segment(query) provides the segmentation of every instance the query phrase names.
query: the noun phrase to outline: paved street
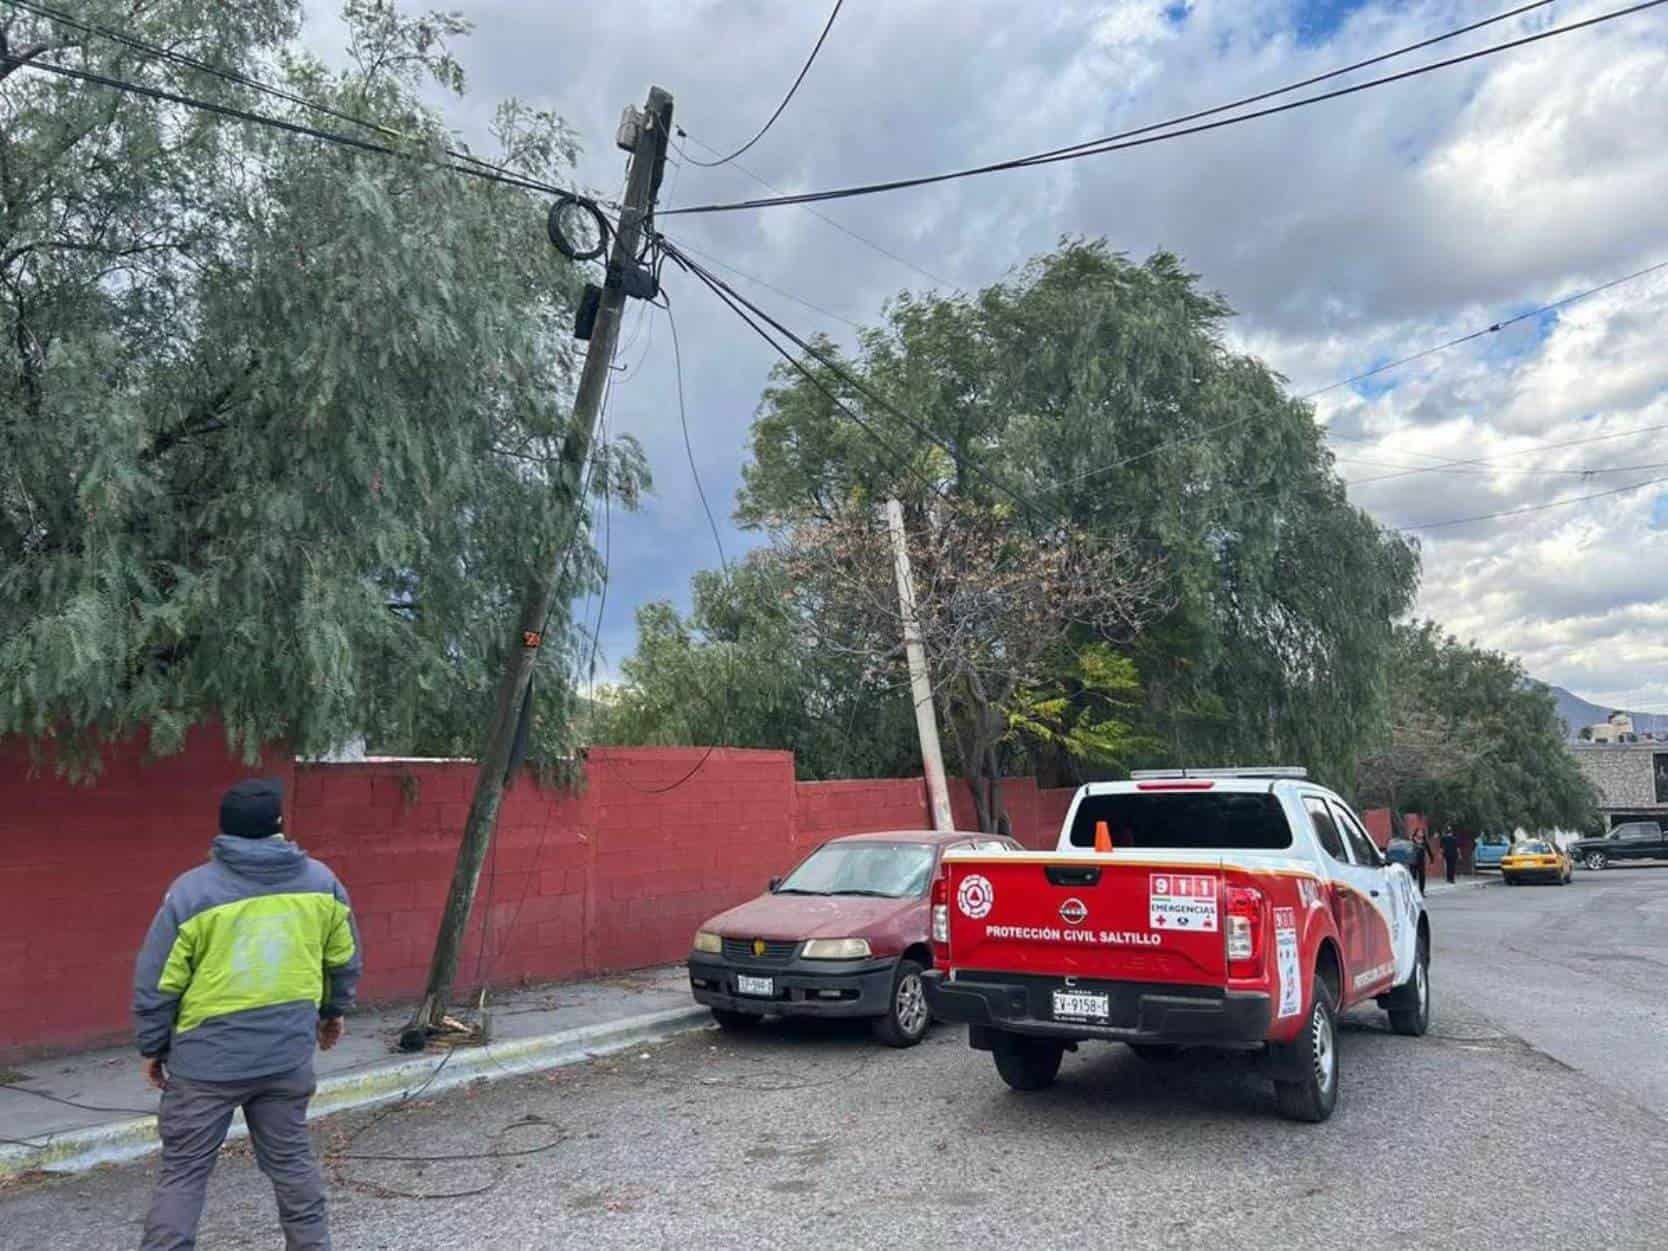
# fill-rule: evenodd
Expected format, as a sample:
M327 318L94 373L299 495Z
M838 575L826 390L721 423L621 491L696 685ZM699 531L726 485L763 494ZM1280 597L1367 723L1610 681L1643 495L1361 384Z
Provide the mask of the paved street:
M1580 872L1571 887L1460 889L1432 899L1438 1013L1431 1038L1395 1038L1370 1011L1346 1023L1340 1111L1318 1128L1279 1121L1266 1085L1238 1058L1153 1068L1120 1047L1093 1047L1067 1059L1058 1087L1036 1096L1012 1095L955 1031L942 1028L911 1053L882 1050L857 1029L777 1027L738 1041L706 1030L643 1053L444 1096L390 1114L341 1117L315 1129L321 1146L360 1131L351 1152L381 1156L527 1150L559 1139L551 1151L492 1161L335 1160L331 1170L338 1247L624 1247L1165 1246L1622 1248L1660 1246L1668 1220L1668 1189L1657 1184L1668 1143L1668 1059L1663 1050L1668 868ZM154 1166L150 1163L0 1193L0 1243L7 1247L131 1248ZM204 1248L273 1247L271 1197L244 1149L227 1157L212 1186Z

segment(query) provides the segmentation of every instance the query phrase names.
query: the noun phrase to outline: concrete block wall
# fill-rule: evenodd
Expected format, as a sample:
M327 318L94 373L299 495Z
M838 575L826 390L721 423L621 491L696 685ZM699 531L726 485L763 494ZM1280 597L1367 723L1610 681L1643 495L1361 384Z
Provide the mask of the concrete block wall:
M299 765L280 756L252 768L230 756L218 731L202 728L178 756L148 762L142 741L112 751L96 784L80 787L31 767L26 747L0 743L0 987L15 1007L0 1017L0 1058L99 1044L125 1038L133 955L171 879L206 858L223 789L244 776L279 776L286 785L288 834L336 870L351 893L368 960L361 994L369 1002L417 996L423 986L477 771L469 762L398 761ZM522 776L505 795L495 847L485 866L459 969L457 989L567 979L677 960L702 920L757 894L810 850L839 834L930 825L921 778L796 783L790 752L672 749L594 749L578 791L541 788ZM1032 847L1051 847L1071 791L1039 791L1032 779L1008 779L1003 790L1018 839ZM951 803L959 828L975 829L971 794L955 781Z

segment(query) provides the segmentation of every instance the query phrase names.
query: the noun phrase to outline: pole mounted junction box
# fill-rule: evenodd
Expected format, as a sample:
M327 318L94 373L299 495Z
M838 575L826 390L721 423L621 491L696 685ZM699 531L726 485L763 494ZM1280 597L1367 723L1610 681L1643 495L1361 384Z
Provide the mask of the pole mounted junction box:
M647 122L647 118L643 111L629 105L623 109L616 134L616 146L627 152L635 152Z

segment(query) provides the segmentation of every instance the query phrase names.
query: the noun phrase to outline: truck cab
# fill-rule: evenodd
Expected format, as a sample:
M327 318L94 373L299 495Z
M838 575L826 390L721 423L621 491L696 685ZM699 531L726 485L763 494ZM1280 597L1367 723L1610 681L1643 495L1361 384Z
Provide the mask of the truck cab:
M1423 1034L1429 1022L1429 923L1410 873L1384 858L1349 805L1295 768L1160 771L1080 788L1052 852L952 853L946 856L933 895L934 968L925 981L929 1002L940 1019L968 1024L970 1045L993 1054L999 1074L1015 1089L1035 1089L1053 1082L1064 1052L1090 1040L1122 1042L1146 1059L1166 1059L1199 1045L1257 1050L1267 1063L1283 1113L1311 1122L1329 1117L1337 1097L1336 1016L1369 1000L1386 1008L1398 1033Z

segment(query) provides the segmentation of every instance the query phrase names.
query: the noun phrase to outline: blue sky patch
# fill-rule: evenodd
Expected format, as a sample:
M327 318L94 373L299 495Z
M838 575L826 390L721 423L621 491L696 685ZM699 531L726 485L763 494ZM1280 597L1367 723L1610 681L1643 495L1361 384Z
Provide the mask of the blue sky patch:
M1164 19L1173 25L1179 26L1185 24L1190 10L1190 4L1184 1L1170 4L1161 11Z
M1296 0L1294 7L1294 21L1298 42L1302 46L1313 46L1326 42L1353 13L1366 6L1367 0Z
M1668 530L1668 492L1659 493L1654 502L1649 527L1654 530Z

